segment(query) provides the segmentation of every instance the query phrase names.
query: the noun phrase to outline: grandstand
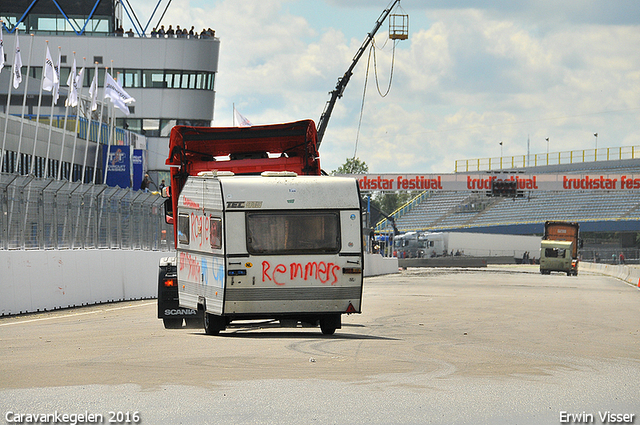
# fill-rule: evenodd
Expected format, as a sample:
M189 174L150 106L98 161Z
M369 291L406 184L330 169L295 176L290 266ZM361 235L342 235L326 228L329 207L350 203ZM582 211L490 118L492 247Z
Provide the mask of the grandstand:
M410 231L456 231L511 234L542 234L544 221L551 220L575 221L580 223L582 233L593 237L586 239L598 239L598 233L613 232L627 233L626 240L635 242L635 234L640 231L640 191L575 191L570 192L530 191L520 198L504 198L488 197L484 191L460 191L454 192L434 191L425 193L392 214L397 228L402 233ZM621 173L640 174L640 159L618 159L613 161L603 161L516 168L508 170L533 174L558 173L595 174L616 174ZM625 251L626 258L639 258L637 246L625 248L623 244L618 243L608 247L586 245L584 252L587 257L594 257L598 251L602 258L611 258L611 252ZM377 232L387 232L391 226L383 219L376 227Z

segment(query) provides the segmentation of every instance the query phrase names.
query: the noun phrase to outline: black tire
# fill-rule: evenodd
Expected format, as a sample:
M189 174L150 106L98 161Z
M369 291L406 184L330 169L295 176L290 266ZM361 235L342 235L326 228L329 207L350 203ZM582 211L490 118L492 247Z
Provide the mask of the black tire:
M337 329L341 327L341 317L338 313L338 315L330 315L323 317L319 320L321 330L323 335L333 335Z
M204 312L204 330L207 335L219 335L220 331L223 331L226 327L226 323L224 317L211 314Z
M182 318L172 318L164 317L163 320L164 327L167 329L178 329L182 328L182 324L183 320Z
M321 321L321 326L320 324L322 334L325 335L332 335L335 333L336 329L334 326L323 325Z

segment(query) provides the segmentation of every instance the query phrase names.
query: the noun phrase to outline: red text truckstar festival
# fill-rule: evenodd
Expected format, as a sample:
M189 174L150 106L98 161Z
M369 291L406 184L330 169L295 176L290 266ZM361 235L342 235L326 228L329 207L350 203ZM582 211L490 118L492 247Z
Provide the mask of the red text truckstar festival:
M491 190L491 184L492 180L517 181L519 190L539 190L556 191L579 190L640 190L640 176L634 175L609 174L603 175L569 174L478 174L371 174L353 175L357 180L361 191L431 190L441 191Z

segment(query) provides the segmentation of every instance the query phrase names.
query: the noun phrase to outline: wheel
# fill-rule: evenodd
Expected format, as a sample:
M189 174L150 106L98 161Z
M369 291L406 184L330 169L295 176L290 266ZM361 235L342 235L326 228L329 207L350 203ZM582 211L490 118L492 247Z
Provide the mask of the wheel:
M323 336L324 335L332 335L335 333L336 329L334 326L327 325L323 325L322 321L321 323L320 325Z
M178 329L182 327L182 319L180 318L170 318L165 317L163 320L164 327L167 329Z
M335 333L336 329L341 328L341 317L338 313L338 315L331 315L323 317L319 320L322 334L327 335L332 335Z
M207 313L204 313L204 329L206 334L211 335L217 335L226 328L226 323L224 317L211 314Z

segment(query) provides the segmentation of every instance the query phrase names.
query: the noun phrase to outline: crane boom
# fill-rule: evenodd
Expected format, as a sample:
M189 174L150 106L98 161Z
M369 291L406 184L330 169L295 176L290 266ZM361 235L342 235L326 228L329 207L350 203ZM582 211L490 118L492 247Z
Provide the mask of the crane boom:
M367 36L354 57L350 66L342 77L338 79L335 89L330 92L331 96L329 101L326 103L325 108L321 116L318 124L317 139L317 147L319 148L323 138L330 117L337 99L341 98L356 65L375 35L390 13L391 11L400 0L395 0L391 6L384 10L378 19L372 31Z

